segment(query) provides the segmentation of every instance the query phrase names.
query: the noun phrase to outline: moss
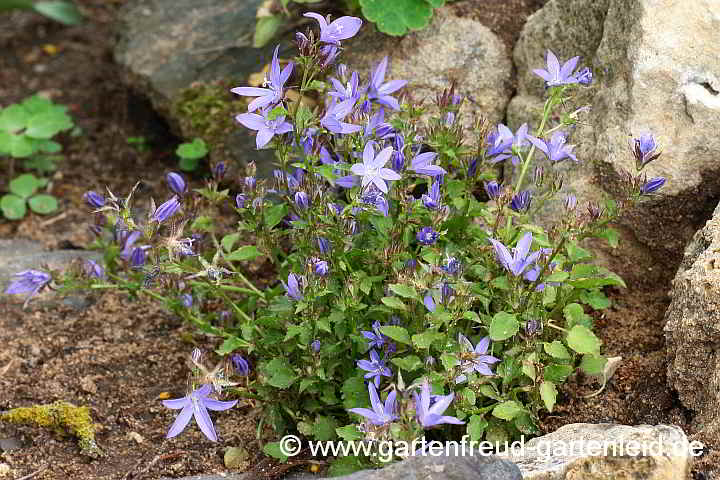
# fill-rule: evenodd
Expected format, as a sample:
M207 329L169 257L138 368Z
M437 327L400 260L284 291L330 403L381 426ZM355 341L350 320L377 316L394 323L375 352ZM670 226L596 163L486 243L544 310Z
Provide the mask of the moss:
M0 414L0 421L18 424L35 425L52 429L61 434L68 433L77 437L82 452L87 455L96 458L104 455L96 443L94 434L96 427L91 418L89 408L85 406L78 407L67 402L60 401L50 404L16 408Z

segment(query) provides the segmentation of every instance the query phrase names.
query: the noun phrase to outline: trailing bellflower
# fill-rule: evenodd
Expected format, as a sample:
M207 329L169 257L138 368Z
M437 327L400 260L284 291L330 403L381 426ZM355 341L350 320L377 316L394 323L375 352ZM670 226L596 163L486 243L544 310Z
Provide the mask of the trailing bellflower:
M315 354L319 353L321 349L321 344L320 340L316 339L312 342L311 341L310 347Z
M444 396L438 395L431 406L431 398L430 387L426 378L421 388L420 395L413 391L417 422L425 429L430 428L442 424L453 424L460 425L466 423L454 417L443 415L454 399L454 393Z
M579 162L573 152L574 145L566 145L566 135L562 132L558 131L554 132L549 142L543 139L527 135L527 139L543 152L548 159L552 162L558 162L563 160L569 158L576 162Z
M239 375L244 376L248 376L250 372L251 368L250 363L242 355L238 354L233 354L231 357L231 361L235 371Z
M303 16L315 19L319 23L320 31L320 41L326 43L339 46L341 40L345 40L354 36L359 30L363 22L360 18L349 16L344 16L340 17L328 24L328 20L320 14L312 12L308 12Z
M257 131L256 140L256 145L257 149L261 149L267 145L272 139L276 135L292 132L293 128L289 122L285 121L285 116L281 115L271 120L269 118L270 111L264 110L262 116L255 113L246 113L237 115L235 119L244 126L250 129Z
M253 112L259 109L264 109L269 106L279 103L284 98L284 85L289 78L293 69L294 65L291 61L281 72L278 57L279 45L275 49L270 70L270 79L265 79L262 86L268 88L246 87L237 87L230 90L233 93L243 96L259 97L248 104L248 112Z
M28 293L24 303L23 308L27 305L30 299L34 296L45 286L50 283L52 279L51 275L45 272L34 270L26 270L14 274L12 281L5 291L6 294L19 294Z
M171 409L182 409L167 433L166 438L171 438L176 436L184 430L193 415L196 422L205 436L213 442L217 442L217 435L213 424L208 412L208 410L221 411L231 408L237 403L237 400L231 401L221 401L213 399L209 397L212 391L212 386L208 384L204 384L185 397L177 399L166 400L162 401L164 406Z
M84 272L88 277L93 278L101 279L105 278L105 271L104 267L98 264L95 260L89 259L84 262Z
M306 192L301 191L297 191L294 196L294 200L297 207L302 210L307 210L310 206L310 200Z
M171 191L178 195L184 195L187 191L187 184L185 180L181 174L174 172L170 172L166 174L166 181Z
M498 182L493 180L489 182L484 182L484 188L488 196L492 200L497 200L502 194L503 190L502 186Z
M288 281L286 285L284 281L282 283L286 291L286 294L291 298L297 301L301 301L304 297L301 290L305 281L304 277L296 275L293 273L288 274Z
M431 186L429 194L422 194L422 201L424 206L432 211L440 207L440 181L434 181Z
M507 247L499 241L491 238L487 239L492 243L497 260L504 268L515 276L523 274L527 268L534 264L542 253L540 250L530 253L530 249L532 242L532 233L527 231L519 241L511 254Z
M431 227L427 226L422 228L422 229L416 233L416 238L419 243L423 245L430 245L434 244L437 239L438 233Z
M460 365L463 373L455 378L455 383L461 383L467 380L466 374L474 372L487 376L493 376L491 365L500 361L500 359L488 354L490 343L490 338L486 336L479 341L474 348L472 343L463 335L459 333L458 340L465 354Z
M666 180L664 177L655 177L650 180L644 183L640 190L640 195L649 195L655 192L661 188L665 184Z
M417 173L432 176L443 175L447 173L442 167L435 165L431 165L437 156L437 153L433 152L424 152L426 153L421 153L414 157L411 163L410 169Z
M362 126L342 121L353 109L355 101L354 99L345 100L339 103L336 103L334 98L321 119L321 125L331 132L341 134L350 134L362 130Z
M89 206L97 209L102 208L105 204L105 198L101 195L94 191L88 191L83 194L83 198Z
M532 199L532 193L528 190L524 190L513 196L511 200L510 208L515 211L521 213L527 210L530 206Z
M359 96L359 92L358 88L359 78L357 72L353 72L350 79L347 83L347 85L343 85L337 78L329 78L335 90L328 91L328 95L335 98L340 102L348 100L352 100L354 105Z
M177 195L174 195L173 197L159 206L152 215L151 220L155 222L162 223L171 217L177 212L181 205Z
M578 79L573 73L580 57L578 56L571 58L561 66L556 56L552 51L548 50L546 54L546 69L534 69L533 72L545 80L546 87L551 87L556 86L573 84L578 83Z
M364 379L373 379L375 386L379 387L382 376L388 377L392 377L392 372L390 368L386 366L385 361L379 357L378 353L374 349L370 351L370 360L360 360L356 363L358 367L369 372L364 375Z
M377 103L386 106L395 110L401 110L398 101L393 97L390 94L404 87L408 82L404 80L393 80L385 83L384 80L388 64L388 58L386 55L381 62L375 68L371 73L369 83L365 89L368 99L373 100Z
M636 161L636 169L639 171L643 169L646 165L655 160L661 155L661 151L656 151L658 146L653 135L649 133L645 133L638 138L633 138L630 145L634 157Z
M364 188L373 183L378 189L384 193L388 193L388 187L385 181L392 180L400 180L401 176L391 169L385 167L392 154L393 148L388 146L375 156L374 142L369 142L364 146L363 157L363 163L354 164L350 169L354 174L362 177L362 187Z
M362 408L352 408L348 410L351 412L365 417L372 425L381 426L389 423L399 418L394 414L397 391L393 389L388 395L383 405L378 395L376 387L373 383L369 383L368 388L372 409Z

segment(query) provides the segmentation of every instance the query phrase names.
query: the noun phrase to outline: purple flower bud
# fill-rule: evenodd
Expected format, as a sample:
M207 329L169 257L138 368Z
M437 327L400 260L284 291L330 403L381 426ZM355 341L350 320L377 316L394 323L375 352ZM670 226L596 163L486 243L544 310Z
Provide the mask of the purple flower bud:
M321 348L321 342L317 339L316 339L311 343L311 347L314 353L319 353L319 352Z
M475 177L477 170L478 160L479 159L475 158L470 162L467 174L468 177L471 178Z
M197 347L195 347L191 352L191 358L194 363L200 363L202 358L203 353L201 349Z
M592 72L589 67L585 67L578 72L577 72L576 76L578 83L584 85L588 85L592 82L593 76Z
M193 303L193 296L187 293L185 294L180 295L180 300L184 307L188 309L192 307Z
M253 176L246 176L244 180L245 187L250 191L254 190L256 186L256 178Z
M434 244L439 234L430 227L424 227L416 234L416 238L419 243L423 245L430 245Z
M302 56L308 54L307 50L308 50L310 44L309 40L306 35L300 32L296 32L295 36L295 40L298 48Z
M652 134L648 133L642 135L638 138L634 138L631 143L631 149L636 161L636 169L639 171L643 169L646 165L655 160L661 155L661 152L656 152L658 146Z
M227 323L230 318L231 318L231 314L229 311L225 310L219 313L219 319L223 324Z
M142 267L145 263L146 259L146 255L144 247L135 247L132 251L130 258L130 263L133 268L138 268Z
M517 212L522 212L526 211L529 207L531 203L531 192L527 190L520 192L512 197L510 208Z
M246 200L246 196L243 194L238 194L235 199L237 208L241 209L245 207Z
M305 278L302 276L296 275L293 272L288 275L288 284L283 283L287 295L291 298L297 301L303 300L304 297L301 290L302 290L305 283Z
M640 194L643 195L648 195L655 192L661 188L665 184L666 180L664 177L655 177L648 181L641 187Z
M94 191L88 191L83 195L83 199L85 200L88 205L94 208L102 208L105 203L104 197Z
M493 200L497 200L501 195L503 190L501 186L498 182L494 181L484 182L484 188L489 198Z
M302 210L307 210L310 206L310 201L308 195L302 191L297 191L294 196L295 204Z
M574 211L577 205L577 199L575 195L571 194L570 194L566 197L565 202L565 209L568 211Z
M318 237L317 240L317 244L319 249L322 254L326 254L330 252L331 246L331 244L329 240L323 237Z
M101 279L105 277L105 272L104 268L95 261L90 259L87 259L84 265L84 269L85 273L88 277L93 278Z
M218 162L212 170L213 177L214 177L216 181L221 181L223 178L226 172L226 166L224 162Z
M458 273L460 269L461 265L460 261L456 258L454 257L450 257L446 266L443 266L442 269L446 272L452 275L454 275Z
M250 372L251 368L250 363L242 355L238 354L233 354L231 357L231 361L237 374L243 376L248 376Z
M539 329L540 324L537 320L533 319L529 320L528 320L525 326L525 333L528 335L532 335L536 333Z
M176 194L172 198L162 204L158 207L153 214L151 220L156 222L161 223L165 221L171 217L177 212L181 205L181 204Z
M428 311L433 312L435 312L436 308L436 305L430 291L428 291L425 295L423 301L424 304Z
M450 301L449 300L454 294L455 293L451 286L447 283L443 283L441 291L442 301L442 302L446 304Z
M187 184L182 175L178 173L174 172L170 172L166 174L166 181L170 190L177 194L181 196L187 192Z
M348 76L348 69L347 65L341 63L336 67L337 74L343 83L347 82Z
M539 187L543 185L545 176L545 172L543 166L539 166L535 168L535 169L533 177L533 183L537 186Z
M337 57L339 52L338 48L334 45L326 45L321 48L320 52L321 58L323 58L322 64L322 68L325 68L333 63Z
M327 261L321 260L317 260L316 262L315 260L313 267L315 274L322 277L326 276L329 272L329 265Z

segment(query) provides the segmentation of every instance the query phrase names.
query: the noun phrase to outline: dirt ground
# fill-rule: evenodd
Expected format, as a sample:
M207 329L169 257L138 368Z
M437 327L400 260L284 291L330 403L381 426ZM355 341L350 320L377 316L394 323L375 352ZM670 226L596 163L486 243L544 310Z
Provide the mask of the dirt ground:
M114 292L91 296L91 307L76 310L69 306L39 307L23 313L16 302L0 301L0 410L59 400L90 406L92 418L98 424L97 443L109 455L97 461L82 456L75 440L40 428L0 425L0 439L18 439L22 448L0 453L0 462L10 464L15 479L35 473L33 480L80 478L89 480L150 479L226 471L222 457L227 446L244 446L249 452L248 465L261 477L276 477L288 470L259 455L255 437L256 422L251 404L215 414L219 443L211 444L193 425L173 440L163 439L176 412L163 408L159 396L165 391L173 398L184 395L187 371L184 360L194 345L210 350L217 344L144 299L134 301ZM125 194L137 178L128 171L142 173L144 195L162 196L162 175L176 165L173 151L178 142L144 101L122 86L111 56L115 15L124 0L85 0L78 2L88 19L82 26L67 28L26 12L0 15L0 102L5 105L40 91L66 106L84 134L77 138L63 138L66 158L52 179L52 193L60 199L60 214L49 218L31 215L21 222L0 221L0 238L22 237L42 241L49 249L86 247L92 239L87 228L91 221L80 197L84 191L109 185ZM679 259L632 259L618 257L614 260L616 271L626 279L630 289L610 291L614 307L595 318L607 355L622 355L625 359L603 393L591 399L581 398L597 389L597 384L578 377L563 388L556 412L544 418L544 429L551 430L571 422L674 423L687 428L689 417L666 386L663 317L669 301L667 293ZM482 21L512 45L526 17L544 2L540 0L466 0L453 5L457 12ZM127 138L144 136L152 148L144 154L127 143ZM714 457L713 449L697 467L696 478L702 478ZM0 191L7 190L8 174L0 173ZM301 460L294 468L307 469Z

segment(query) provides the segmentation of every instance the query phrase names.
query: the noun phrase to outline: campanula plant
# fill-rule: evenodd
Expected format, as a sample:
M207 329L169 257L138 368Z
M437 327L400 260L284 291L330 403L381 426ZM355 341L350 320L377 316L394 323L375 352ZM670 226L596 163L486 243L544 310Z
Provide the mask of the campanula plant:
M567 123L551 125L553 113L569 104L571 90L584 87L591 75L577 68L578 58L561 64L549 51L547 68L536 72L548 89L542 122L511 129L477 120L471 132L461 128L463 98L451 86L430 105L420 107L403 101L402 90L412 85L385 79L389 59L381 59L366 79L337 62L345 40L359 28L359 19L327 19L310 14L320 26L297 36L299 55L289 63L274 54L269 76L261 90L240 86L232 92L252 99L248 112L238 112L238 127L256 131L258 148L274 149L278 167L269 179L256 178L253 163L235 185L225 180L226 165L216 166L205 188L190 190L181 174L167 174L167 193L160 205L151 200L145 220L134 217L134 190L125 198L93 192L85 196L97 216L98 246L106 251L104 269L87 268L83 281L98 288L120 288L161 301L200 330L219 339L217 353L232 358L243 381L230 382L225 374L222 386L210 391L211 380L196 379L184 397L167 406L184 410L170 433L179 433L193 414L208 438L214 439L206 410L227 406L211 396L222 393L257 400L264 411L263 421L279 433L292 430L316 439L415 439L425 434L441 439L505 440L536 433L540 415L556 408L558 386L579 369L591 375L602 374L605 362L588 310L608 307L603 286L625 286L620 276L591 263L592 254L581 246L584 238L601 237L616 245L618 235L608 226L627 206L659 191L665 179L645 177L641 170L660 153L651 135L630 142L639 172L624 177L622 197L599 204L586 203L563 191L562 177L553 169L559 162L583 162L574 153ZM260 258L272 263L272 279L263 290L244 274L248 261ZM561 214L547 231L533 217L544 202L558 202ZM45 279L34 273L14 290L32 295ZM216 219L233 209L237 225L227 232ZM317 107L291 99L305 96L317 98ZM505 166L505 176L498 177L498 164Z

